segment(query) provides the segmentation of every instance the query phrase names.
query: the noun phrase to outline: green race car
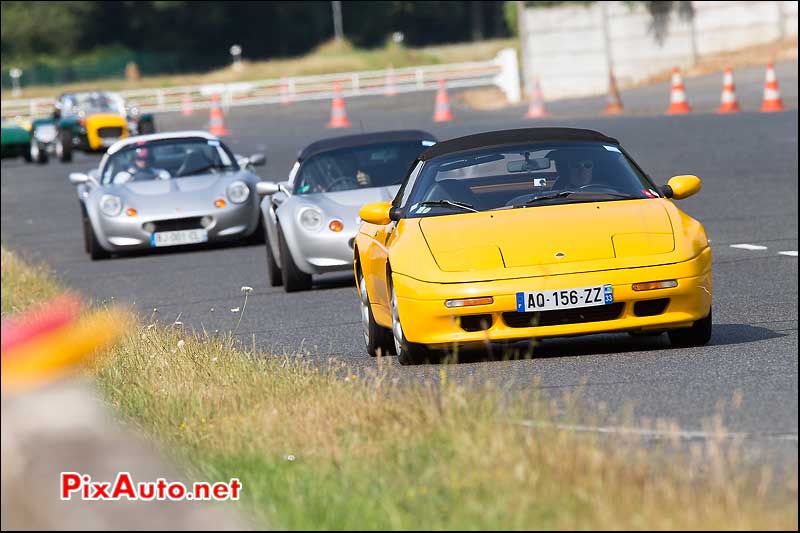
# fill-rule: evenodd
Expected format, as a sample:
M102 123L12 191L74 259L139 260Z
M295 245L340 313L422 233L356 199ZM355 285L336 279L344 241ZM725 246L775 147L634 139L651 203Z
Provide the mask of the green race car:
M2 119L1 152L2 159L22 156L28 162L32 161L30 149L30 142L31 136L30 131L31 127L30 123L21 122L21 121Z

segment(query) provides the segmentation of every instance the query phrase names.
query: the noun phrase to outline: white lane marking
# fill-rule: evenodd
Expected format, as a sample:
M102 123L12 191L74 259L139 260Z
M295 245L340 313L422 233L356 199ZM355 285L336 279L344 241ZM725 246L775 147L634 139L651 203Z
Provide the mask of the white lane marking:
M693 430L667 429L652 429L635 427L613 426L591 426L568 424L561 424L532 420L520 420L512 423L531 428L549 428L584 433L588 432L623 436L637 436L652 439L668 439L695 440L699 439L708 440L717 440L741 438L757 438L777 440L798 441L798 433L772 433L774 434L712 432Z
M765 246L760 245L744 244L734 244L729 247L734 248L749 250L765 250L768 248Z
M779 251L778 254L783 255L795 257L799 256L798 255L798 251Z

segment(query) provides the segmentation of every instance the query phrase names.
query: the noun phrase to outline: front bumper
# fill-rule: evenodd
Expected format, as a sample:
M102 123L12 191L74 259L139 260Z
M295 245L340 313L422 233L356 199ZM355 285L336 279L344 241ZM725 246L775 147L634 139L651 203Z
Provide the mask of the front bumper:
M96 235L102 247L108 251L117 252L151 249L151 233L143 228L144 224L151 222L163 225L167 221L179 229L192 229L188 227L183 227L181 223L209 216L214 220L206 229L209 243L237 240L247 237L255 231L258 225L258 218L260 214L257 203L248 201L243 204L229 204L223 208L176 212L178 216L160 215L138 215L130 218L124 213L115 217L108 217L100 213L96 215L98 220L95 226ZM198 224L196 228L203 228Z
M356 231L344 229L340 232L333 232L326 227L318 232L308 232L300 228L295 228L295 239L289 243L293 259L300 270L308 274L317 274L347 270L351 270L353 266L353 253Z
M611 332L632 331L657 331L691 326L693 322L707 316L710 310L712 295L711 250L707 247L700 255L689 261L669 265L483 282L444 284L422 282L401 274L393 273L393 281L397 297L400 320L407 340L437 348L443 348L454 344L465 345ZM622 303L620 313L613 318L590 321L521 327L519 321L512 319L516 310L516 292L564 289L604 284L612 284L614 303ZM493 296L493 304L453 309L445 307L445 299ZM669 299L662 312L651 316L638 316L634 309L637 301ZM674 288L636 292L631 288L632 283L663 280L676 279L679 285ZM489 328L466 332L465 328L475 329L478 318Z

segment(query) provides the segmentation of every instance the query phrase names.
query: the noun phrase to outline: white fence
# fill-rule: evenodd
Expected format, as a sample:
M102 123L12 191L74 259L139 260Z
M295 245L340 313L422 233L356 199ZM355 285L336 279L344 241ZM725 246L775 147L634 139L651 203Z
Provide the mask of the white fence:
M614 2L597 2L591 5L524 9L521 24L524 76L527 90L534 75L539 75L544 96L552 99L600 94L607 91L609 67L613 66L618 82L623 85L635 83L675 66L690 67L702 56L790 38L798 34L798 3L793 1L694 1L694 18L683 18L674 11L669 17L662 40L656 39L651 14L638 3Z
M391 91L401 93L436 89L440 79L450 88L471 87L494 85L501 89L509 101L515 103L520 101L520 91L517 52L513 49L504 49L493 59L484 61L344 73L242 82L152 89L127 90L119 92L131 105L135 105L141 112L167 112L180 110L184 104L185 99L190 99L193 108L209 108L212 104L212 97L216 95L220 97L223 107L272 104L290 101L305 101L331 98L335 94L334 87L338 83L343 97L386 94ZM2 101L2 117L37 117L52 111L53 99L35 99L12 99Z

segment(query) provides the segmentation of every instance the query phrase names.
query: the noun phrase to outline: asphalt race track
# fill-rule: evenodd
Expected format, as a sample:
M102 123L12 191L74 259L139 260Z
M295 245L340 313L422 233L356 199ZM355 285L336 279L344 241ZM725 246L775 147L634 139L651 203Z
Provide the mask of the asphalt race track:
M708 347L672 350L666 338L631 338L626 335L607 335L546 341L535 348L533 359L505 360L487 353L475 354L448 370L451 379L478 378L528 387L537 378L540 387L556 396L578 389L589 404L605 402L612 410L630 406L639 418L676 420L684 430L702 431L719 412L727 432L742 433L757 448L774 452L796 470L798 419L798 210L797 63L787 61L776 66L786 112L759 114L764 68L736 70L737 93L744 113L717 116L722 74L686 79L688 97L696 112L688 116L664 117L668 102L668 83L621 92L629 113L620 117L599 117L604 97L549 103L550 119L523 120L524 106L483 113L454 106L455 121L441 126L431 122L434 98L432 92L347 100L347 110L354 127L343 132L370 131L412 127L426 129L444 139L474 132L516 127L557 125L593 128L616 137L659 184L676 174L693 173L704 179L700 194L680 203L680 207L705 225L714 249L714 334ZM350 274L324 276L310 292L290 294L267 286L264 246L237 246L148 254L93 262L84 254L77 198L66 174L95 166L99 157L77 155L73 164L30 165L19 159L2 162L2 243L29 259L47 261L66 284L99 301L133 302L144 318L155 314L162 320L210 330L231 330L241 315L230 310L243 307L242 286L253 286L238 333L240 337L276 353L300 354L323 362L334 356L361 370L379 364L364 353L356 292ZM258 171L263 179L284 179L298 150L311 141L340 133L323 127L329 116L328 101L233 109L226 117L231 148L239 154L266 151L268 163ZM208 112L196 111L193 116L157 115L158 130L205 128ZM384 361L400 379L439 378L438 366L402 367L392 359ZM759 250L730 246L739 244L756 245Z

